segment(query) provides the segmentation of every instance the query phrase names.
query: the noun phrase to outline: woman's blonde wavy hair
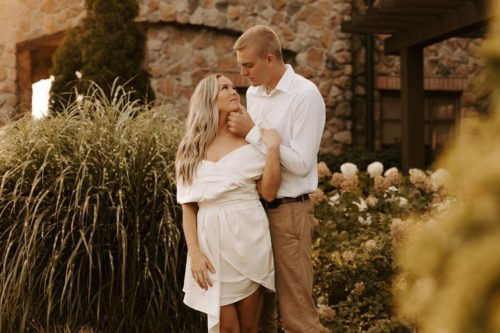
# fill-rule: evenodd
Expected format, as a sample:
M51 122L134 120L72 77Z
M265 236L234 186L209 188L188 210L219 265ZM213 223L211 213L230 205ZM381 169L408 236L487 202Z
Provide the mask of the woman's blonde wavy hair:
M211 141L215 138L219 120L219 111L216 103L216 99L218 94L218 78L222 75L218 74L211 74L200 81L196 87L190 101L188 115L186 125L186 132L179 146L176 157L176 177L187 184L191 184L197 169L202 160L206 155L206 149Z

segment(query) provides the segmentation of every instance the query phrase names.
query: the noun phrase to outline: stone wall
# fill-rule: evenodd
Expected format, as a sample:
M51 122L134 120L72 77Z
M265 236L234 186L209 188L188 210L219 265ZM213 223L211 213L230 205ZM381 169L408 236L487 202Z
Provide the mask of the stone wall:
M83 16L82 6L83 2L79 0L47 0L43 1L37 0L1 0L0 5L0 119L19 104L21 93L17 84L18 80L19 66L23 66L29 59L20 59L16 49L20 43L59 32L77 24ZM27 92L31 93L31 86ZM29 68L29 73L33 69Z
M341 145L351 143L350 119L351 79L352 71L350 45L350 36L340 31L340 20L350 15L351 9L350 0L289 1L281 0L236 1L232 0L199 0L177 1L142 0L140 20L148 26L147 65L153 76L152 83L156 90L159 101L175 101L180 109L186 109L188 97L197 81L207 72L220 71L236 74L238 69L232 49L232 44L240 33L255 24L268 24L280 34L284 49L294 56L295 71L315 82L319 87L327 105L327 127L321 148L326 151L340 151ZM10 69L10 77L5 74L4 85L0 85L0 106L15 106L17 97L14 91L16 79L16 44L59 32L77 24L83 16L83 0L4 0L4 5L10 11L0 10L0 22L8 25L19 21L10 31L0 30L0 40L8 40L4 45L0 45L0 63L8 63L9 67L2 65L4 69ZM233 74L233 79L238 80L238 75Z
M283 46L296 71L317 84L327 104L327 122L322 143L322 151L338 154L344 145L349 145L354 141L363 142L365 125L363 121L365 92L364 85L364 49L359 36L341 33L340 21L349 18L354 7L360 7L364 0L189 0L182 1L151 0L140 0L141 12L139 19L147 28L147 54L146 65L152 74L152 81L159 103L167 102L175 104L180 111L186 111L189 97L199 79L209 72L224 72L242 88L248 84L240 78L232 45L241 32L255 24L268 24L282 37ZM76 26L84 15L83 0L3 0L0 5L0 111L19 104L20 96L29 97L30 88L23 82L29 82L29 74L37 68L26 70L31 52L20 54L16 47L44 37L57 34L72 26ZM451 40L426 49L426 75L467 78L478 70L477 59L469 57L479 42L473 41ZM377 77L398 78L399 66L398 57L384 57L381 52L382 40L381 36L376 43ZM464 110L473 110L474 96L466 89L463 100Z

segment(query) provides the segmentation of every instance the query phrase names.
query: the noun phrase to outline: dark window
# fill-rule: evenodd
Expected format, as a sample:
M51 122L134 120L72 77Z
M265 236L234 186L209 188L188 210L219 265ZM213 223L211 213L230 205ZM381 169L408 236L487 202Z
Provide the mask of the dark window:
M434 91L425 93L424 107L425 131L425 144L432 149L441 148L454 138L456 125L459 118L459 113L460 107L459 103L460 99L460 94L455 92L445 92ZM381 91L381 137L380 135L382 146L397 144L401 143L401 104L400 93L397 91Z

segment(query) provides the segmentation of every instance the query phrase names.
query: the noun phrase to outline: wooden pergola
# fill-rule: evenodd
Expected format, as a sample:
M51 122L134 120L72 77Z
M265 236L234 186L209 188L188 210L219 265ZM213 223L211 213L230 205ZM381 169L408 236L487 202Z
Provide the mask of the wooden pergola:
M402 141L402 160L404 172L413 167L423 168L425 163L424 128L424 94L423 47L453 37L479 37L483 36L489 15L486 9L486 0L377 0L363 15L354 13L350 21L342 21L342 32L365 34L386 34L390 35L384 42L384 50L386 54L396 54L400 56L401 63Z

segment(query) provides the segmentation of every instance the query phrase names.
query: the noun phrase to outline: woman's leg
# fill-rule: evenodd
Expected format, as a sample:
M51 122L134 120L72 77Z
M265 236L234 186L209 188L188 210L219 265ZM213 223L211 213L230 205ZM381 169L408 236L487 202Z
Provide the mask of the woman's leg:
M240 328L240 333L258 333L259 320L263 302L263 291L261 286L255 292L246 298L236 303L236 307L239 320Z
M221 306L220 311L220 333L240 333L238 314L235 304L230 304L225 306Z

